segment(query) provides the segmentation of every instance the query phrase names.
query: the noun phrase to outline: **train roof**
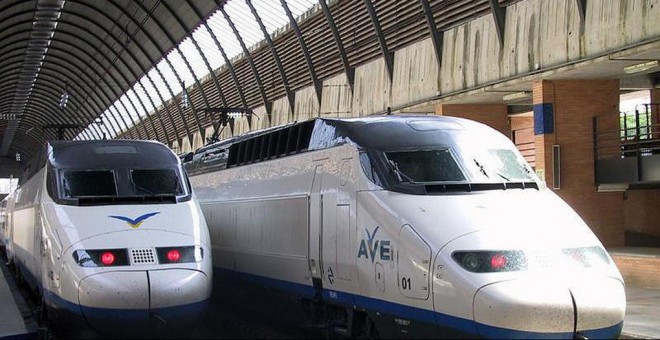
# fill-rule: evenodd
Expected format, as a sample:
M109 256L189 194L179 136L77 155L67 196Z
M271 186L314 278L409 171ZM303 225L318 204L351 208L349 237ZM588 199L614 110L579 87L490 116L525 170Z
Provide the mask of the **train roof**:
M310 126L314 130L309 137L310 148L319 149L335 146L350 142L362 147L369 147L382 148L426 144L431 139L437 142L439 138L445 143L449 142L446 132L478 128L485 128L484 124L461 118L432 115L410 114L408 115L395 115L373 116L354 118L314 118L310 120L253 131L242 135L233 137L200 148L194 153L202 153L208 150L237 143L264 135L277 133L282 130L291 129L305 125Z
M456 140L451 134L461 131L489 128L480 123L461 118L432 115L397 115L375 116L339 119L323 118L325 128L320 124L315 128L314 137L310 143L310 148L316 148L331 147L335 143L341 144L347 140L341 141L342 137L361 147L380 149L411 147L423 145L451 145Z
M87 169L118 167L153 167L177 165L180 161L174 152L162 143L156 141L136 140L94 140L90 141L49 141L47 147L48 160L51 165L57 168L89 168Z
M290 155L310 150L319 150L349 143L361 148L380 149L389 149L437 145L453 146L456 142L456 134L462 131L489 128L483 124L461 118L419 114L371 116L355 118L316 118L305 121L254 131L214 143L197 149L192 158L186 158L187 168L193 172L199 168L233 166L247 164ZM212 158L218 159L218 165L208 160ZM203 157L205 162L198 162Z

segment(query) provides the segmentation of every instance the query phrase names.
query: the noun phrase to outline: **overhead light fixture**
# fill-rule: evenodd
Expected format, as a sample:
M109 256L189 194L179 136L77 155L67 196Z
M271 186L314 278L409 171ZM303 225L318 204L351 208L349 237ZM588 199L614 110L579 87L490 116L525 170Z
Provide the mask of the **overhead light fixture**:
M520 92L518 92L506 95L502 97L503 101L511 101L523 99L527 99L530 95L530 92L524 91Z
M59 102L59 106L61 109L65 109L67 105L69 96L69 93L65 91L61 96Z
M624 73L629 74L633 74L643 72L653 68L658 67L659 63L658 60L654 60L650 61L625 67L623 68Z

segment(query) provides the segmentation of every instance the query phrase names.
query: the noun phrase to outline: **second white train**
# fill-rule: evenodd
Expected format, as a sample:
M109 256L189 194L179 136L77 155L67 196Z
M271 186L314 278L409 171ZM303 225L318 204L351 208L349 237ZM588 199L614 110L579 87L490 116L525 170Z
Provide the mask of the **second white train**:
M463 119L425 116L389 116L348 119L318 119L259 131L203 147L187 157L185 165L210 229L215 268L232 289L248 289L294 297L332 332L354 337L428 337L557 338L615 338L621 333L626 303L623 279L606 250L582 219L540 181L509 139L485 125Z
M202 313L208 303L212 287L210 243L205 221L177 156L165 144L149 141L108 140L104 141L55 141L48 143L44 153L32 160L19 187L7 201L6 221L3 238L8 256L19 275L42 299L41 311L47 315L51 325L64 332L85 337L88 329L109 336L167 336L179 331L185 334Z

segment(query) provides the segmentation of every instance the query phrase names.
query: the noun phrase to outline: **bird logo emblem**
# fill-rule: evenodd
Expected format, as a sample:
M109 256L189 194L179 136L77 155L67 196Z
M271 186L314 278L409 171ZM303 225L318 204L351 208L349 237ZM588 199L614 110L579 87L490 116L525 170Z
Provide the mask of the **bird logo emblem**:
M118 219L126 222L130 227L135 229L140 227L141 224L147 219L151 217L160 213L161 212L151 212L153 213L148 213L140 216L134 219L129 218L125 216L112 215L107 217Z

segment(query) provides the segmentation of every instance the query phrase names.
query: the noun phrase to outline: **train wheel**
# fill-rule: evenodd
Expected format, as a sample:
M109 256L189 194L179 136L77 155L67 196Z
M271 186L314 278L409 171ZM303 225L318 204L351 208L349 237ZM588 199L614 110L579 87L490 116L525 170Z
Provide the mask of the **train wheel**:
M365 316L364 322L362 324L362 331L361 338L368 339L380 339L380 335L373 320L368 316Z
M16 282L19 287L21 287L25 285L25 282L23 276L19 267L18 266L14 264L13 267L13 271Z
M48 308L45 302L45 297L41 296L39 305L37 308L37 319L40 339L48 339L51 329L51 324L50 319L48 313Z

